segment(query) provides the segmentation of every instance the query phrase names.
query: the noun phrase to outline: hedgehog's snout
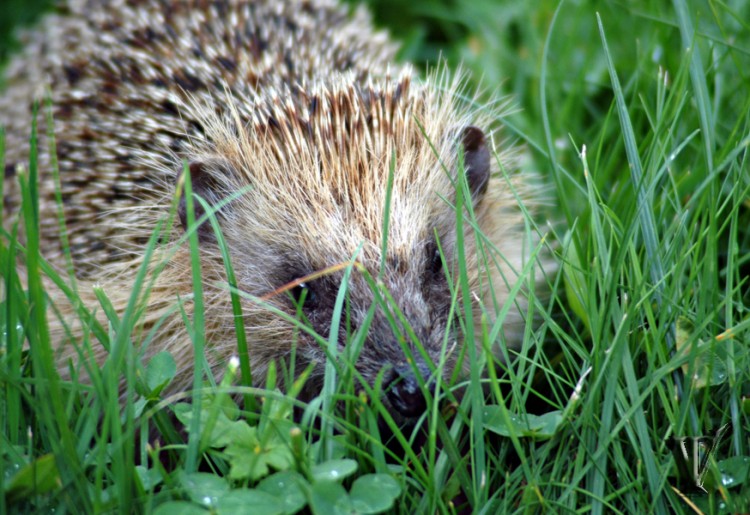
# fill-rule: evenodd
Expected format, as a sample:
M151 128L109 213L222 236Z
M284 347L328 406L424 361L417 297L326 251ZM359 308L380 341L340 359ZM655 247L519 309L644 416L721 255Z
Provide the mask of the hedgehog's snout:
M430 394L434 393L435 383L430 376L430 370L426 365L420 364L415 367L408 364L395 367L390 370L384 386L387 398L393 408L405 417L412 418L421 415L427 409L427 402L417 374L421 375L421 382Z

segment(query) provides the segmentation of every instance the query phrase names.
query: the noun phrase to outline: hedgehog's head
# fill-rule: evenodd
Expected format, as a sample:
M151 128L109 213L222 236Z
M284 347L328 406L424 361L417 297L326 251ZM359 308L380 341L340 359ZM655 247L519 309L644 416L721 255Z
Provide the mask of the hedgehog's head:
M489 139L468 109L457 104L457 86L438 81L414 86L407 75L396 81L386 80L384 86L362 85L345 76L328 88L320 85L268 97L235 107L230 118L207 124L205 148L190 159L192 190L212 205L243 191L215 213L230 250L239 288L290 315L301 314L315 332L328 341L342 283L346 285L346 297L336 329L339 355L350 355L345 345L359 329L368 328L356 360L356 372L371 386L382 380L387 408L398 418L418 416L426 406L422 389L452 375L462 350L459 326L460 301L456 304L458 277L457 191L463 191L463 251L472 299L504 302L508 288L498 277L510 269L487 251L516 252L515 231L519 221L509 208L514 202L504 179L492 178L493 163ZM261 303L247 302L245 308L253 365L262 372L269 361L290 357L294 349L297 371L315 363L309 383L313 391L320 388L327 352L324 346ZM217 239L208 223L198 230L203 246L213 247ZM480 271L480 262L494 261L497 272ZM475 302L473 324L481 317L480 302ZM179 214L184 226L187 220L183 200ZM495 291L487 298L488 283L494 283ZM515 254L508 262L518 265Z

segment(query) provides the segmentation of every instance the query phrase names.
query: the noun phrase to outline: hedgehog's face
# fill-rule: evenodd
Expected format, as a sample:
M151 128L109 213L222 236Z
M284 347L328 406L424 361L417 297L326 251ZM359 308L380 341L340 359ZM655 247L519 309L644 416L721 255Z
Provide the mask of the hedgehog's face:
M371 386L382 385L384 404L399 422L422 414L426 406L424 392L432 390L440 379L451 378L461 353L458 322L452 318L456 277L456 178L468 188L466 198L477 210L486 194L492 164L484 133L474 126L447 130L431 139L412 119L386 129L369 118L361 123L372 125L360 135L353 120L348 121L345 147L335 141L342 136L323 122L287 127L267 127L242 141L252 141L254 148L218 152L221 157L192 162L190 168L193 190L212 205L241 188L246 191L240 198L221 208L217 216L230 249L240 289L263 299L290 316L298 316L327 342L335 330L338 360L343 364L345 355L355 362L356 376ZM246 309L255 364L290 358L293 346L296 371L315 365L308 384L312 393L320 390L326 361L331 354L321 342L257 303ZM467 267L477 267L473 236L467 235ZM204 245L216 243L212 230L206 223L198 232ZM179 213L184 226L187 219L183 201ZM336 303L345 284L343 305ZM465 175L465 181L456 173L460 169Z
M457 321L451 319L453 280L457 271L455 245L455 176L433 157L433 178L423 174L412 174L419 182L397 181L388 195L365 188L359 198L351 191L346 199L339 193L317 188L318 198L289 203L280 195L303 200L303 192L291 180L286 190L248 192L249 202L223 208L218 217L233 257L241 289L268 301L291 316L301 315L303 322L328 341L341 287L346 275L346 294L337 329L338 355L356 357L356 371L371 387L380 382L385 392L383 402L399 421L420 415L425 409L425 388L431 392L440 377L447 379L453 373L459 354ZM309 384L312 391L320 389L327 352L324 346L286 321L287 330L280 333L278 321L270 322L268 310L254 306L248 311L255 316L249 336L266 356L258 361L289 357L291 341L296 341L295 358L297 370L304 370L311 362L316 365ZM475 127L466 127L455 145L455 152L462 157L470 201L479 206L487 188L492 163L483 132ZM192 188L199 196L213 204L226 195L221 193L217 175L239 174L233 165L225 163L219 166L195 162L190 165ZM345 346L357 332L366 330L362 346L354 353ZM216 239L206 223L198 230L202 243L212 245ZM183 225L188 224L183 200L179 212ZM383 224L388 218L388 242L383 242ZM263 342L263 324L274 327ZM396 165L395 174L410 176ZM390 211L386 217L386 196L390 198ZM260 219L277 223L275 227L260 223ZM345 265L353 260L358 263L347 271ZM381 179L386 180L389 172L380 170Z

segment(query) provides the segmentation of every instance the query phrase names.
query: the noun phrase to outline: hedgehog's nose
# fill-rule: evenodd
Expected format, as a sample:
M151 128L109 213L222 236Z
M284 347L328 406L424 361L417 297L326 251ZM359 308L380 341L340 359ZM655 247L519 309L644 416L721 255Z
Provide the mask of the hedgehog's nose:
M407 365L403 365L392 369L391 377L384 386L387 392L387 397L393 407L402 415L406 417L415 417L423 413L426 409L426 400L415 373L414 367ZM429 380L429 370L426 366L420 365L417 368L421 374L426 387L431 393L434 392L434 382Z

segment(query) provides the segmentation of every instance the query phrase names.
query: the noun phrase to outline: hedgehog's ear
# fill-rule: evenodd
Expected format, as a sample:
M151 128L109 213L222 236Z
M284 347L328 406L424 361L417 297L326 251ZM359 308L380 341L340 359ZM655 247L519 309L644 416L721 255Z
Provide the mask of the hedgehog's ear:
M210 205L214 205L219 202L222 196L220 183L212 172L208 164L200 161L194 161L189 164L187 170L190 175L191 185L194 197L193 206L195 221L199 220L205 213L205 210L199 201L195 197L199 196ZM183 229L187 230L188 226L187 205L184 186L178 206L177 213ZM199 240L203 242L210 241L215 241L215 235L209 221L207 220L198 227L198 234Z
M487 189L490 176L491 166L491 156L486 141L486 137L483 131L477 127L473 126L468 126L463 129L461 136L461 141L463 148L464 169L468 186L471 192L472 198L475 200L481 197Z

